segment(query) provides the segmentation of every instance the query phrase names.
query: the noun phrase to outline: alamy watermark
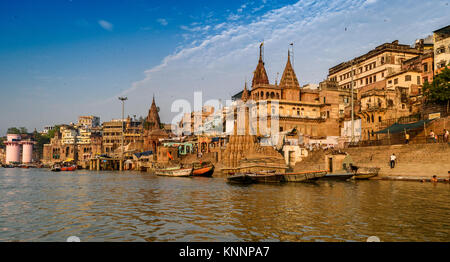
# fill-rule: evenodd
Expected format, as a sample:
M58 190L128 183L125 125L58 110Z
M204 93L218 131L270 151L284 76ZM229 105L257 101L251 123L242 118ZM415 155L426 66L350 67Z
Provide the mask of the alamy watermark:
M202 92L194 92L194 103L193 107L187 99L179 99L174 101L171 106L171 113L178 113L172 120L172 124L175 128L174 133L180 136L185 135L213 134L218 135L226 134L249 135L256 135L269 136L280 133L279 125L280 109L278 100L261 100L257 101L251 100L244 102L240 99L235 101L227 100L223 103L217 99L208 100L203 104Z

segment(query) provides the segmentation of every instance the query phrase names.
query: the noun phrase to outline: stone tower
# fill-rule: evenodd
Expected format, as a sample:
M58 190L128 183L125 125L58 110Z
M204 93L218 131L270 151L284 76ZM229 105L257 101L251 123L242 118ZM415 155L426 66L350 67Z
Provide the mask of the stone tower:
M290 57L290 53L288 50L288 59L279 85L282 89L283 90L282 97L283 99L290 100L295 100L295 101L299 100L300 96L300 86L297 78L293 68L291 64Z
M260 52L258 64L254 72L252 83L252 88L253 88L258 85L268 85L269 83L268 77L265 68L264 63L262 57L262 50L263 42L260 46Z
M160 129L161 124L157 106L156 107L154 95L153 97L152 103L148 114L148 115L146 119L147 124L146 128L150 130L153 130Z
M249 93L247 87L247 82L245 82L245 84L241 99L244 103L248 101L249 97Z

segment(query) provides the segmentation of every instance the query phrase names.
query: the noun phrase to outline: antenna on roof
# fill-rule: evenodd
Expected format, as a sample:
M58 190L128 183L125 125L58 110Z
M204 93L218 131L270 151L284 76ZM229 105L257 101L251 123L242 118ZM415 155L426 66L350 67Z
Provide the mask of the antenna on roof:
M294 69L294 46L293 48L294 43L293 42L290 44L291 48L292 62L292 66Z
M264 40L263 40L260 45L260 57L263 63L264 63Z

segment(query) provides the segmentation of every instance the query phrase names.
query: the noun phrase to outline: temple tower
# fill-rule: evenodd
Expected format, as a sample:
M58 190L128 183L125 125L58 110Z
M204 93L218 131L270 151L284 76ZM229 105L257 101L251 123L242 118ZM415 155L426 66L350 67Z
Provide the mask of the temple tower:
M297 78L293 68L291 64L290 57L290 53L288 50L288 59L279 85L282 89L283 90L282 95L282 99L298 101L300 97L300 86Z

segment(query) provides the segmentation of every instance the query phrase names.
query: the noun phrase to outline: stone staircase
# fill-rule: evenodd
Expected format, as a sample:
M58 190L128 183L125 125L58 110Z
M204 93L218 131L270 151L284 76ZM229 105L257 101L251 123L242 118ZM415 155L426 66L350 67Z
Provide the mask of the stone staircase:
M380 167L379 176L405 176L428 177L435 175L442 178L448 178L448 171L450 171L450 145L441 143L439 144L419 144L403 145L381 146L373 147L351 148L345 150L350 155L357 166L372 167ZM389 165L390 155L393 153L397 156L397 162L395 168L391 169Z

